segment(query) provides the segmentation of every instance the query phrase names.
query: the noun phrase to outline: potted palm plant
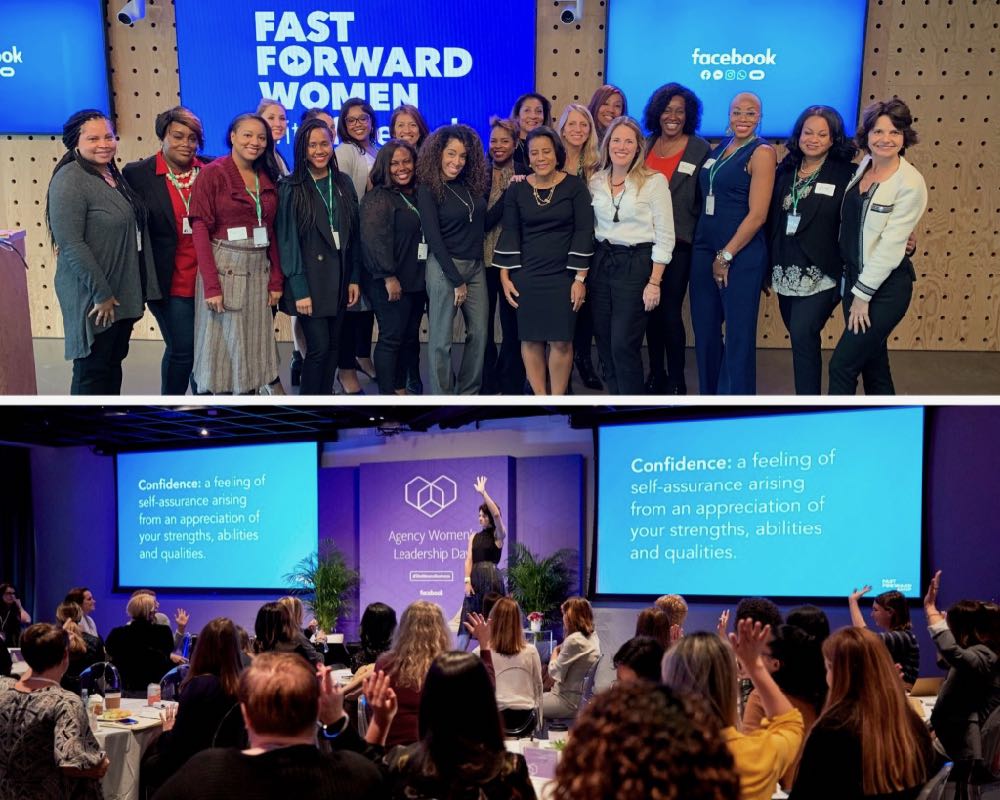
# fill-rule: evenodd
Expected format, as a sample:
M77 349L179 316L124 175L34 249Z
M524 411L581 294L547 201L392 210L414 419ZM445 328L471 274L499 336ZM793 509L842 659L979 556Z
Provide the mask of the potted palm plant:
M315 617L320 629L325 632L332 632L351 604L353 593L359 583L359 573L348 566L342 552L332 542L324 541L316 552L301 560L286 578L290 583L294 594L300 595Z
M510 594L518 603L526 614L530 623L543 618L554 622L560 606L570 593L575 572L576 552L571 549L562 549L544 558L537 555L520 543L515 543L511 552L507 573Z

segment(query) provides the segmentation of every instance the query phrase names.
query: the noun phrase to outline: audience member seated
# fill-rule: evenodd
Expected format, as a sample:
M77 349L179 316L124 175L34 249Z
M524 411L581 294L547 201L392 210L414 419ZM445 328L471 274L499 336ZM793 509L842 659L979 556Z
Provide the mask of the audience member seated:
M903 594L895 589L878 594L873 601L872 618L877 627L885 631L878 634L888 649L893 662L900 666L905 687L909 691L917 679L919 671L919 645L912 628L908 604ZM871 586L866 586L859 590L855 590L849 597L849 606L852 623L855 627L863 628L867 627L859 605L859 599L871 590Z
M676 638L680 638L681 630L679 624L676 628L672 627L670 615L659 606L652 606L640 611L637 617L635 631L635 636L640 636L653 638L659 642L664 650L668 649L673 639L672 631L676 631Z
M5 582L0 584L0 639L4 640L8 647L18 647L22 628L31 624L31 617L22 606L13 584Z
M102 661L106 658L103 640L85 631L82 625L84 615L81 606L74 602L63 602L56 608L56 620L70 634L70 660L68 668L61 682L61 687L80 695L80 674L92 664Z
M736 800L739 796L739 781L731 754L723 741L717 719L699 698L677 694L667 688L640 683L620 683L594 697L577 719L556 770L553 800L647 800L651 798L671 798L677 800Z
M450 649L452 639L440 607L428 601L415 601L404 610L396 630L392 648L377 659L374 670L386 672L397 699L398 710L388 732L386 743L387 747L403 744L413 744L420 738L418 724L422 689L427 672L435 657Z
M1000 706L1000 605L971 600L961 600L950 607L945 617L937 608L941 571L933 576L924 599L924 609L930 632L942 662L948 667L948 673L939 691L931 716L931 725L935 735L935 748L955 763L955 775L958 780L983 778L983 751L981 733L982 726L993 711Z
M548 673L551 680L551 689L543 694L543 714L546 720L574 717L579 709L584 680L590 668L596 664L601 657L600 642L595 629L592 609L589 601L581 597L571 597L562 603L564 641L554 649L548 667Z
M509 597L501 597L493 604L489 617L493 664L495 672L496 703L502 715L505 729L510 730L525 727L533 711L536 715L536 727L542 727L542 704L543 684L541 662L537 648L525 641L522 620L522 612L516 601Z
M275 601L264 604L258 611L255 622L255 649L257 653L272 652L294 653L299 655L312 665L322 664L322 658L304 637L296 625L287 606Z
M822 710L827 694L826 671L820 642L798 627L791 625L779 626L777 633L765 647L762 656L763 664L793 706L801 712L806 736ZM742 720L743 733L751 733L762 728L765 723L765 711L758 691L754 689L749 696ZM780 784L787 793L792 787L798 764L797 758L781 777Z
M90 728L86 711L79 697L61 688L60 682L69 664L69 633L57 626L41 623L30 626L21 636L21 651L32 672L0 693L0 797L21 800L98 800L103 797L100 782L110 764Z
M5 642L0 638L0 677L9 677L12 672L12 658Z
M82 613L82 620L78 622L79 626L83 632L95 637L99 636L96 624L91 615L96 607L96 601L90 589L86 587L77 587L72 589L65 595L64 602L69 603L75 603L81 607Z
M826 614L822 609L814 605L807 604L790 609L786 617L786 623L798 627L814 638L819 645L830 635L830 625Z
M181 649L189 620L188 612L184 609L178 608L175 613L174 621L177 627L173 632L174 650ZM161 612L159 603L156 593L150 589L143 588L134 591L131 596L148 595L153 599L155 610L153 621L156 624L164 626L170 629L170 621L166 614Z
M174 643L169 627L153 622L156 612L156 600L150 594L136 594L128 601L127 612L131 620L128 624L112 629L105 643L106 649L121 676L124 693L145 698L147 686L151 683L158 683L174 664L171 655L174 648Z
M670 623L671 627L675 626L682 631L688 612L688 606L684 598L678 594L667 594L660 597L655 601L654 605L666 613L670 619Z
M204 750L191 757L156 793L155 800L267 800L283 797L305 800L337 799L350 800L383 796L381 773L371 761L358 753L341 751L321 752L316 745L320 700L320 682L310 664L297 654L269 652L255 656L252 664L240 677L238 694L250 744L249 749L215 748Z
M737 634L729 634L729 642L716 635L704 632L687 635L669 649L663 659L662 680L665 685L680 693L692 693L704 699L722 730L722 736L733 755L736 770L740 777L740 800L770 800L780 778L796 758L803 740L802 715L783 694L763 664L763 653L770 638L770 627L747 619L737 621ZM739 731L737 700L737 657L760 696L769 723L753 733Z
M229 618L218 617L210 621L200 632L187 674L181 684L178 705L169 709L164 715L163 732L143 758L142 780L148 791L162 783L196 753L212 747L246 747L246 733L238 701L239 678L243 668L236 625Z
M616 671L616 678L618 682L633 682L641 680L660 683L661 663L665 650L662 644L654 638L646 636L635 636L623 644L615 654L613 658L613 665Z
M848 627L837 631L821 647L828 666L829 693L823 712L809 733L791 796L792 800L861 800L866 797L884 800L909 800L917 797L928 777L932 754L930 737L923 723L907 702L903 686L887 650L875 634L865 629Z
M758 597L742 598L736 608L735 620L749 619L762 625L769 625L773 634L783 622L782 615L777 605L768 598ZM752 682L737 663L740 689L739 696L739 711L742 719L749 696L753 688ZM726 638L725 623L720 626L723 638ZM723 616L728 624L728 611Z
M352 657L351 667L356 676L366 665L373 668L375 661L390 648L397 623L396 611L386 603L374 602L367 606L360 621L359 634L361 647Z
M291 620L291 626L288 632L288 638L297 644L296 651L304 655L314 666L324 663L323 652L312 643L304 625L304 608L300 598L293 596L284 596L277 601L285 607ZM316 631L317 642L324 643L326 639L326 631Z
M386 753L385 760L392 787L392 797L410 800L430 800L434 798L494 798L506 800L533 800L535 794L523 755L506 752L501 720L490 679L480 659L473 654L454 651L440 654L434 659L426 675L419 710L419 741L408 746L397 747ZM406 625L406 611L400 626Z

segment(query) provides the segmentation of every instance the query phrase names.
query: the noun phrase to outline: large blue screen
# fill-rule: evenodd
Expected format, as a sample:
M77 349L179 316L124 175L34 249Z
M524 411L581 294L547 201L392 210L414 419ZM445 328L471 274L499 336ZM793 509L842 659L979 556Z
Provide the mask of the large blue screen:
M845 597L856 587L872 584L874 593L896 588L910 598L920 596L923 457L923 408L823 412L601 427L599 434L596 592L600 594L641 595L679 594L788 597Z
M285 577L301 559L316 551L318 542L317 447L314 442L123 454L117 457L118 543L118 584L124 587L147 586L162 588L279 589L289 584Z
M456 119L486 134L491 114L507 115L517 96L534 88L535 38L535 0L506 0L502 3L473 0L452 7L430 2L399 3L386 0L317 3L306 0L176 0L178 52L182 101L204 120L209 152L218 152L232 116L255 107L262 96L277 99L289 109L289 122L297 121L305 108L322 107L337 117L342 101L354 95L368 100L375 110L382 142L387 139L390 111L402 103L418 106L432 129ZM295 125L290 127L281 151L290 157Z
M109 89L102 0L4 0L0 5L0 134L59 134L66 119L76 111L90 107L109 113Z
M854 133L860 90L867 0L754 0L722 0L708 4L659 0L609 0L607 78L625 91L633 116L639 118L653 90L666 83L677 82L692 89L705 105L700 134L710 137L722 137L727 126L730 100L739 91L751 91L763 98L762 136L786 138L800 112L812 104L828 104L841 112L850 135Z

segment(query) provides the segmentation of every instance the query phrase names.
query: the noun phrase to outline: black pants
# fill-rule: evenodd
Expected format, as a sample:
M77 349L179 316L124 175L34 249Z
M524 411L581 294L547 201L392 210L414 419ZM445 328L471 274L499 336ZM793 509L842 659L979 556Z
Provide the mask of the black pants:
M334 384L341 345L341 334L345 318L349 316L347 312L342 310L336 317L316 317L299 314L298 320L306 340L306 353L303 361L300 384L300 395L334 395Z
M660 304L647 314L646 339L650 373L664 371L664 354L666 358L666 371L672 381L682 388L687 387L684 376L685 362L686 336L682 313L683 305L687 292L691 266L691 243L677 241L671 260L666 266L662 279Z
M165 348L161 364L161 395L185 395L189 384L193 394L197 394L197 388L192 378L192 372L194 357L194 297L171 296L163 300L149 302L148 307L157 321L165 344Z
M374 361L380 393L384 395L394 394L396 390L406 389L408 375L419 374L419 333L426 295L423 291L403 292L399 300L390 302L383 280L374 282L366 289L379 325L379 338L374 350Z
M652 267L650 244L641 244L630 248L601 243L598 248L588 280L588 301L592 307L594 330L608 391L612 394L643 394L644 390L641 348L646 326L646 317L642 297L643 290L650 278Z
M870 327L864 333L853 333L846 329L836 347L829 366L830 379L828 392L832 395L852 395L856 394L858 375L862 377L866 395L894 395L895 391L890 370L887 341L892 331L905 315L912 296L914 278L912 268L902 265L892 271L871 299L869 307ZM843 306L846 321L854 295L848 289Z
M520 348L516 311L508 302L503 292L499 268L486 267L488 302L487 343L483 374L483 394L523 395L526 375ZM494 319L498 308L503 340L498 350L495 340Z
M357 369L356 359L361 358L369 358L371 354L371 344L373 336L374 316L374 311L353 311L347 310L341 334L341 344L338 359L338 366L342 369Z
M821 395L822 375L821 332L840 299L838 287L833 287L810 296L792 296L778 295L779 308L785 326L789 333L791 346L795 391L798 395Z
M116 321L108 328L97 334L91 347L91 352L86 357L74 359L70 394L75 395L120 395L122 382L122 363L129 351L129 341L136 319Z

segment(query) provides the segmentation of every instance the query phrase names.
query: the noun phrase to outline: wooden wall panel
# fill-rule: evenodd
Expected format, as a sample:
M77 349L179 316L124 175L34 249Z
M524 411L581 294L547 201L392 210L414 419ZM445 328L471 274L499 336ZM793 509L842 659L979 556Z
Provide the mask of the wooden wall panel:
M997 136L1000 3L977 0L870 0L862 92L864 102L897 94L911 103L922 142L907 154L924 175L930 188L930 208L918 227L917 282L910 312L895 332L891 346L898 349L992 351L1000 349L996 298L1000 297L1000 268L997 263L1000 222L1000 160L992 155L1000 142ZM172 0L147 0L147 18L131 28L109 22L108 34L122 163L151 153L156 145L152 129L155 114L178 100L178 85L174 12ZM29 287L33 336L61 337L62 325L52 286L54 262L44 225L45 190L54 163L64 149L55 137L17 137L0 139L0 227L23 228L28 232ZM587 0L583 19L570 27L558 22L560 6L552 0L537 0L537 89L550 98L556 116L568 101L587 102L594 89L603 82L606 9L604 0ZM787 338L774 297L762 302L759 332L760 347L787 347ZM843 328L838 312L824 330L824 344L832 347ZM135 338L158 338L155 322L148 315L136 329ZM287 319L278 315L278 337L288 340ZM646 98L631 98L633 116L640 114ZM109 2L106 16L113 20L118 7Z

